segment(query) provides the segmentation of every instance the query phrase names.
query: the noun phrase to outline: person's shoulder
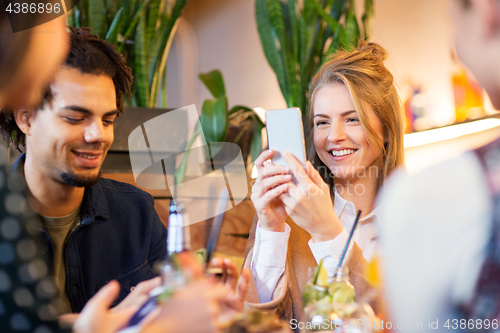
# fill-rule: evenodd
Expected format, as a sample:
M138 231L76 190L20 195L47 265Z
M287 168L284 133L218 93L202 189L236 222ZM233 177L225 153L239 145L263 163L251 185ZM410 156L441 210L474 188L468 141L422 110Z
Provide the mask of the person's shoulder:
M484 177L481 165L474 152L468 151L457 156L429 167L413 174L408 174L405 170L401 169L394 172L389 178L382 191L383 195L402 192L416 196L424 193L431 197L436 194L440 194L457 190L467 190L470 186L475 188L478 186L482 187L484 184Z
M474 220L488 212L491 207L491 200L483 170L479 160L473 151L468 151L458 156L432 166L414 174L409 175L399 171L395 172L390 178L379 195L379 201L381 208L381 217L384 223L389 224L391 228L398 226L402 228L413 225L417 228L435 227L438 221L440 225L451 224L467 224L466 218Z

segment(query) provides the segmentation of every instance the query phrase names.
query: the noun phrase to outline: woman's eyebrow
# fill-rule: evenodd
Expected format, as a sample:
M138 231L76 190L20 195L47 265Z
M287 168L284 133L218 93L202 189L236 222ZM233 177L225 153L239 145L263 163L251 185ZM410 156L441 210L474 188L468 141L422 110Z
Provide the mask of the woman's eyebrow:
M353 113L356 113L356 110L349 110L351 111L346 111L341 113L341 116L344 117Z
M316 114L315 113L314 118L316 117L329 118L330 118L328 115L324 114Z

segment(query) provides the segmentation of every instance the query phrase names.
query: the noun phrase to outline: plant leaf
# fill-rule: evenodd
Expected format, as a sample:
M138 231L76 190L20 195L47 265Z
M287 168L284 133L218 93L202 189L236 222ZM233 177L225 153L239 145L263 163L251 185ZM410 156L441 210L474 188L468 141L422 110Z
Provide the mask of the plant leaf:
M166 44L163 48L163 53L160 58L156 58L150 59L150 70L154 69L153 78L151 85L150 101L153 105L151 107L155 107L159 88L161 84L165 79L166 64L167 62L168 56L173 39L178 26L179 21L177 20L175 24L165 37L167 38ZM163 93L163 107L166 107L166 84ZM156 67L152 67L154 63ZM161 47L159 50L161 51Z
M199 74L199 77L204 84L212 94L215 99L220 98L226 94L224 83L221 72L218 70L212 70L211 72Z
M207 142L224 142L227 134L228 121L227 112L227 108L226 95L221 97L213 100L205 100L204 105L203 103L200 119L201 126Z
M128 23L129 22L130 22L132 18L131 15L131 7L130 0L121 0L121 8L125 9L124 10L123 13L124 21Z
M287 94L285 97L288 107L296 106L294 93L292 93L297 83L296 69L293 63L293 52L290 47L290 42L285 30L285 23L283 9L284 4L279 0L267 0L270 19L278 40L279 42L279 54L285 70L284 73L284 83Z
M338 28L339 24L337 20L336 20L327 13L320 5L320 4L314 1L313 4L314 4L314 8L316 11L327 24L331 29L333 31L334 31Z
M106 41L107 41L112 44L116 45L117 44L118 32L121 24L123 11L123 8L120 8L118 12L116 14L114 18L106 35Z
M374 14L374 7L373 0L365 0L364 3L364 13L362 19L364 35L364 40L368 40L371 34L371 20Z
M102 40L105 36L106 32L106 11L105 2L102 0L89 0L89 25L93 33L98 35Z
M285 100L287 100L289 95L288 84L286 84L285 72L285 68L282 62L276 41L276 32L272 25L266 0L256 0L256 18L259 35L265 56L277 77L280 88Z
M341 35L343 38L341 39L342 47L347 50L351 50L356 47L358 42L360 38L360 31L356 16L354 10L353 6L350 6L346 17L345 30L345 34Z
M75 27L75 12L73 8L71 11L67 13L66 19L66 23L68 26ZM77 6L73 7L76 8L76 7Z
M149 0L145 0L141 5L141 6L135 15L132 21L128 27L125 33L123 34L124 40L128 39L138 23L140 18L144 11ZM122 54L124 49L125 44L123 41L118 48L118 52Z
M330 8L330 16L338 22L341 18L342 16L345 12L347 8L346 7L348 0L335 0Z
M73 27L78 28L80 28L81 13L77 5L73 8L74 16L74 23Z
M257 117L258 120L255 122L254 127L255 125L254 130L251 142L250 148L251 162L252 160L252 164L255 160L260 154L262 150L262 130L265 126L264 125L260 120L261 119Z
M160 7L162 0L150 0L149 3L147 13L146 33L147 39L147 45L149 46L155 34L157 26L160 11Z
M147 65L145 43L145 30L146 16L144 11L141 11L139 21L135 35L134 41L135 41L134 47L135 61L135 73L133 73L135 78L136 94L135 94L137 106L148 107L149 90L147 76Z
M175 184L181 184L185 177L186 172L189 153L196 139L200 133L200 129L197 125L192 136L189 140L187 144L183 158L179 166L174 173Z

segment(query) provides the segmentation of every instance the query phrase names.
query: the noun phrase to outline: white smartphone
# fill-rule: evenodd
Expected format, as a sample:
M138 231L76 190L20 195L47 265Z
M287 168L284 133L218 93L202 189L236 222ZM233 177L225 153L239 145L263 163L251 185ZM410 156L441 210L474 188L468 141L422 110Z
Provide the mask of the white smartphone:
M281 156L281 152L286 151L294 155L305 168L306 156L304 135L301 112L299 108L286 108L288 109L270 110L266 112L266 124L269 148L276 152L271 160L274 164L288 167L288 165Z

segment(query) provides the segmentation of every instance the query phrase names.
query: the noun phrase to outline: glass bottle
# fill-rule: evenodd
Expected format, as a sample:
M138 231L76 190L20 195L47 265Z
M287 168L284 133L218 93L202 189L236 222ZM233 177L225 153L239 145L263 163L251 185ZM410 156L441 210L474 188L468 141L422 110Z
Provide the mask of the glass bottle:
M356 301L355 296L355 290L349 279L347 266L343 268L337 268L333 276L329 277L328 286L328 293L330 298L333 303L351 303Z
M331 316L332 321L337 319L341 321L346 319L352 317L357 307L354 286L350 283L347 266L343 268L338 268L328 282L328 292L332 305L334 313Z
M191 245L189 229L184 226L188 224L186 211L180 205L176 204L174 200L171 200L169 206L169 214L167 242L167 255L166 259L161 265L160 270L163 282L161 295L158 298L159 302L166 301L174 292L183 288L188 282L188 278L181 269L180 264L179 266L177 255L182 252L187 251L191 249Z
M328 296L328 290L325 285L321 286L321 283L317 277L316 267L309 267L308 270L308 283L304 287L302 291L303 303L303 310L310 304L321 300Z

